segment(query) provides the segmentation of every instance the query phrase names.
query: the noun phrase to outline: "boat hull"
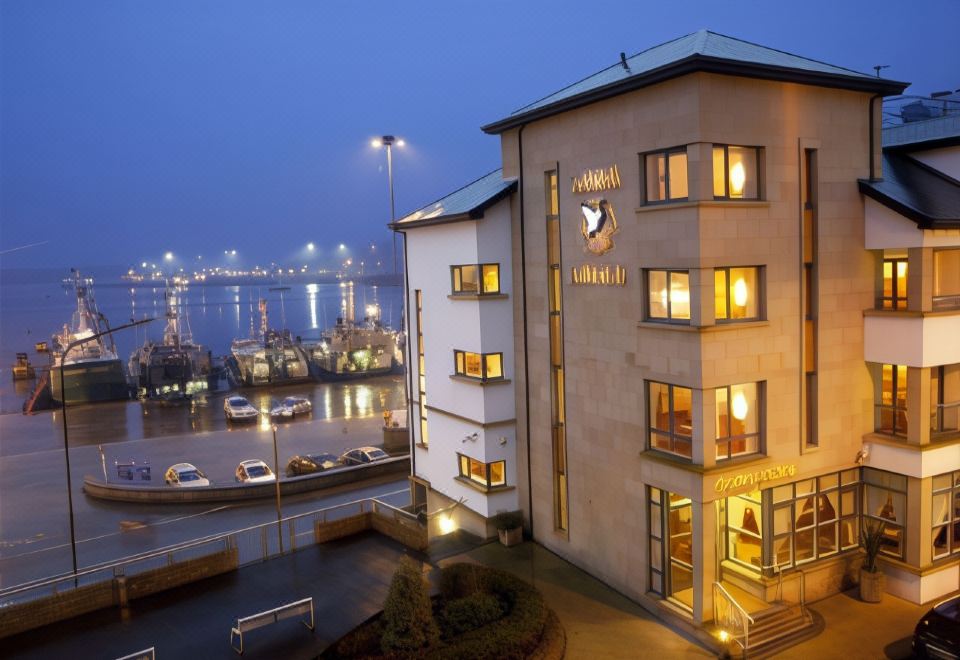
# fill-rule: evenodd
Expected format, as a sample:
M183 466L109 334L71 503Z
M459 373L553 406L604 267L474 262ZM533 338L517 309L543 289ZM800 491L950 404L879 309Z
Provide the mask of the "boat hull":
M65 365L63 375L64 386L67 404L122 400L128 400L130 392L120 359L92 362L82 362ZM52 399L57 403L62 403L60 366L51 366L51 389Z

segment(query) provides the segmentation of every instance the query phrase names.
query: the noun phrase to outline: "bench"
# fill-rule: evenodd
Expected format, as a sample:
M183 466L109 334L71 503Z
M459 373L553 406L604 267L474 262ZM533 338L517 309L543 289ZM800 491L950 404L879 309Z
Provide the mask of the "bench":
M309 614L309 623L305 620L301 622L311 631L315 631L313 599L311 597L289 603L270 610L237 619L236 626L231 629L230 640L231 647L239 654L243 655L243 633L289 618ZM239 647L234 643L236 637L239 641Z

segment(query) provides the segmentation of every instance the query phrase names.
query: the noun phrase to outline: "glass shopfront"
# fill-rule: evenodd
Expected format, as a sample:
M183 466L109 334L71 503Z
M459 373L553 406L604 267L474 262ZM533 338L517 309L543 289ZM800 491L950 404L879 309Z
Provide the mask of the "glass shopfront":
M688 498L653 487L648 487L649 515L649 545L650 559L649 590L661 596L669 598L688 609L693 609L693 575L694 571L692 501Z

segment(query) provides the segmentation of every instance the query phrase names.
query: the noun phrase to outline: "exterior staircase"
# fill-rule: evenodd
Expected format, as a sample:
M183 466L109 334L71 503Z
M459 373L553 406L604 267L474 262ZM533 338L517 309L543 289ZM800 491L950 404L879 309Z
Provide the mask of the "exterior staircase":
M714 623L723 630L740 646L744 657L755 658L766 658L818 633L822 627L819 617L815 617L806 607L801 596L801 603L790 603L783 601L767 603L728 582L714 584Z

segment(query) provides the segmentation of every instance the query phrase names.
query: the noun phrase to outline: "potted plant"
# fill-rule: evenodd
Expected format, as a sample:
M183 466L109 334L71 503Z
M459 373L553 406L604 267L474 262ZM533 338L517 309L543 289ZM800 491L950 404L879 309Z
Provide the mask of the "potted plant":
M509 512L505 511L500 511L493 517L493 521L498 533L500 542L505 546L509 547L521 543L523 539L522 534L522 511L516 511Z
M860 570L860 598L866 602L877 603L881 602L884 590L885 576L879 569L877 561L884 536L885 526L883 522L867 522L862 525L859 542L865 553L865 558Z

